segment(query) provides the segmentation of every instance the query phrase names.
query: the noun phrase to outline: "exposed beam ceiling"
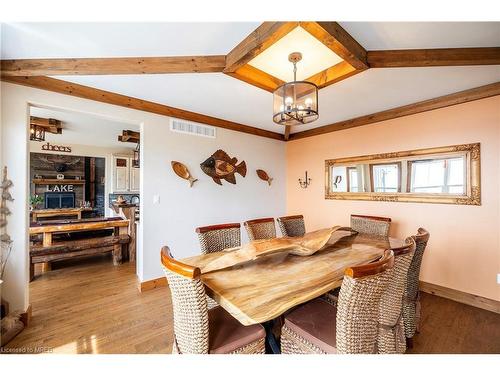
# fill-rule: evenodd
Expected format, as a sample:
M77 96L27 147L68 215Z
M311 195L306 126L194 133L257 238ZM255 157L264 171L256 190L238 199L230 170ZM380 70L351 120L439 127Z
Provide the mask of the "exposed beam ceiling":
M460 48L436 49L389 50L368 51L367 56L367 60L370 67L375 68L408 67L447 66L484 65L495 65L500 64L500 47L493 47L491 48Z
M15 83L121 106L188 120L246 133L283 140L300 138L367 124L473 100L477 89L482 93L491 91L490 85L454 94L343 121L290 135L290 127L285 127L285 135L226 120L90 87L46 77L43 75L103 75L223 72L228 75L270 92L274 91L283 81L249 64L251 60L297 27L301 27L345 60L307 78L321 89L370 68L487 65L500 64L500 47L470 48L418 49L366 51L353 37L336 22L312 22L264 22L226 55L150 57L76 58L1 60L1 68L2 80ZM472 93L469 99L468 92Z
M366 50L336 22L300 22L300 26L314 36L339 56L344 60L355 68L363 70L369 67L366 61Z
M278 133L210 116L160 104L111 92L69 82L48 77L25 77L3 76L0 78L4 81L59 93L97 101L143 111L196 122L245 133L279 140L283 140L283 135Z
M500 95L500 82L494 83L423 101L371 114L296 133L290 134L290 126L285 127L285 135L212 117L172 107L98 89L48 77L2 77L3 81L55 92L148 112L202 123L254 135L280 140L290 141L347 129L420 113L490 97Z
M252 66L252 65L247 64L237 69L235 72L230 72L226 74L272 93L276 88L285 83L285 82L267 73Z
M361 126L397 118L437 109L445 107L464 103L494 96L500 95L500 82L491 84L427 100L383 111L355 118L316 128L292 134L290 136L289 140L294 140L333 132Z
M1 60L1 67L2 75L7 76L31 76L54 75L102 75L125 74L154 74L177 73L189 73L222 72L225 67L225 55L215 55L213 56L185 56L163 57L141 57L119 58L83 58L39 59Z
M287 34L292 30L298 26L298 22L264 22L232 50L226 55L226 66L224 70L225 73L232 73L246 64L256 56Z
M137 74L199 73L225 72L233 76L242 75L252 68L259 70L249 65L243 65L234 70L226 68L226 55L213 55L211 56L188 56L154 57L104 58L20 59L8 60L1 60L1 75L6 76L77 75L104 75ZM358 69L362 71L368 67L375 68L408 67L448 66L487 65L500 65L500 47L483 47L479 48L414 49L406 50L388 50L366 51L367 66ZM355 70L351 63L342 62L314 76L322 75L341 64L349 71ZM263 76L263 80L280 82L280 80L264 72L259 71ZM347 65L351 65L350 70ZM331 72L327 75L332 76Z
M320 89L335 83L359 73L365 70L358 70L348 63L343 61L329 68L310 77L305 80L316 84Z

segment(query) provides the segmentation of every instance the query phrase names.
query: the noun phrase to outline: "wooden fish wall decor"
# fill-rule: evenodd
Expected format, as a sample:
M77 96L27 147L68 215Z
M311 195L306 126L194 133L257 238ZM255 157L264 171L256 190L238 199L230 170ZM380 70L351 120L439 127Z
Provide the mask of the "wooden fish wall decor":
M262 170L263 169L259 169L255 171L260 179L268 182L269 186L271 186L271 181L272 183L273 178L269 177L269 176L266 171Z
M235 173L238 173L245 178L247 170L245 161L243 161L237 165L238 159L236 158L230 158L228 154L224 151L220 149L213 153L210 157L200 164L200 166L204 173L211 177L216 184L222 185L221 179L223 179L232 184L236 184L236 180Z
M172 168L176 175L183 179L187 180L189 182L189 186L192 187L194 183L195 182L199 180L194 178L193 178L190 173L187 167L183 164L177 161L171 161L171 164Z

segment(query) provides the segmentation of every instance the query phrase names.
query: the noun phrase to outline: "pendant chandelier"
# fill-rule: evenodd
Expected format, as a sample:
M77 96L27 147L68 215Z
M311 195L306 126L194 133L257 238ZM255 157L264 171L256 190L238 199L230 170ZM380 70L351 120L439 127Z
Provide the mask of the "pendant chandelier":
M37 125L32 123L31 125L30 123L30 140L33 141L38 141L42 142L45 141L45 129L43 126Z
M301 52L294 52L289 55L288 60L293 63L294 80L278 87L273 94L273 121L278 124L287 126L304 124L312 122L319 118L318 105L318 87L314 84L310 82L296 80L296 73L297 69L296 65L302 58Z

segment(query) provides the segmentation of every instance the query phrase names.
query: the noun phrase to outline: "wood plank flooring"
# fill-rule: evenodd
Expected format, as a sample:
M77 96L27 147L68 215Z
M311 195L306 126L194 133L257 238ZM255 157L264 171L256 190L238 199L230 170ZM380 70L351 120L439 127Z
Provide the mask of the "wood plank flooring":
M31 348L43 347L52 348L53 353L170 353L172 343L172 307L168 288L155 289L141 294L138 290L134 265L127 263L114 268L110 255L105 255L82 261L72 260L54 264L53 271L39 276L30 285L30 299L33 310L31 325L6 346L9 348ZM435 296L423 293L422 300L422 317L421 332L415 336L414 347L409 353L500 353L500 315Z
M35 347L51 347L55 353L171 353L172 337L172 309L169 288L161 288L142 293L138 292L135 265L128 263L114 267L110 254L78 261L74 260L54 263L52 271L37 277L30 285L30 300L33 310L31 325L8 344L6 348Z

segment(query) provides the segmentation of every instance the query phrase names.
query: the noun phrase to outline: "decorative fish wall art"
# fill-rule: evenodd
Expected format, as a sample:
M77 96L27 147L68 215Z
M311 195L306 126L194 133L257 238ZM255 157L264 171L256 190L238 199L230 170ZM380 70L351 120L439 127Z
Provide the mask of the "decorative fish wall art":
M207 159L199 165L204 173L211 177L216 184L222 185L221 179L223 179L232 184L236 184L236 180L235 173L238 173L245 178L247 170L245 161L243 161L237 165L238 159L236 158L230 158L228 154L224 151L219 149Z
M171 165L173 170L175 174L181 178L186 180L189 182L189 186L192 187L194 183L195 182L199 180L194 178L193 178L190 173L187 167L183 164L177 161L171 161Z
M255 171L260 179L268 182L269 186L271 186L271 181L272 183L273 178L269 177L269 176L266 171L262 170L263 169L259 169Z

